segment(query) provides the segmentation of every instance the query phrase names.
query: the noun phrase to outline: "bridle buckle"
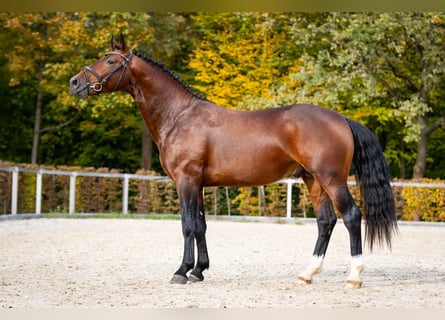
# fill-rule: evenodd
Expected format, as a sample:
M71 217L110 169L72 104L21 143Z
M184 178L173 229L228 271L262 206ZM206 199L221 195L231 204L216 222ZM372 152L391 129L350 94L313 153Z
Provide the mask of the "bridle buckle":
M93 84L89 87L93 90L99 93L102 91L103 87L103 82L97 82Z

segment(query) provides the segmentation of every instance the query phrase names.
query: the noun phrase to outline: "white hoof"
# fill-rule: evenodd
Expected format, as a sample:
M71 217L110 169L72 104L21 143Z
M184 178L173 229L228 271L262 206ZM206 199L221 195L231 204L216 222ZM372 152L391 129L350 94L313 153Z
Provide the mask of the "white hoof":
M347 288L351 288L356 289L361 287L362 285L362 281L359 279L355 279L357 280L347 280L346 285Z

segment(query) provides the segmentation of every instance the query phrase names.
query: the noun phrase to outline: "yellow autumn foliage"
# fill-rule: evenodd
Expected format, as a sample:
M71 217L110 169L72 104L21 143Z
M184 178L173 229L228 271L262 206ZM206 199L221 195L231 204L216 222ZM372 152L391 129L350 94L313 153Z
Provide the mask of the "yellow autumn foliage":
M403 214L402 219L405 220L440 222L438 221L445 222L445 188L432 188L409 186L405 186L402 190L402 196L404 199L405 203L403 207ZM444 180L432 179L422 179L418 182L429 183L439 183L443 184Z
M193 52L189 64L190 69L196 71L195 81L198 83L193 86L203 92L209 100L226 107L236 109L257 109L262 107L246 105L245 100L250 97L270 99L271 88L280 76L278 67L282 61L280 57L282 48L280 46L285 40L286 35L265 22L264 17L258 13L246 13L241 16L237 22L245 25L234 31L236 23L231 24L223 23L218 27L224 29L211 39L201 41Z

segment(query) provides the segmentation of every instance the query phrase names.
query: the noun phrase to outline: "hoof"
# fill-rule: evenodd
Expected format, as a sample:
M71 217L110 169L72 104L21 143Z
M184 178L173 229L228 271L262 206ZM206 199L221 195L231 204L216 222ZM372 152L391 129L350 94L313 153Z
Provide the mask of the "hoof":
M362 281L360 280L347 280L346 285L347 288L360 288L362 285Z
M180 275L176 274L175 274L170 281L170 284L186 284L188 280L189 279L185 276Z
M310 279L305 278L301 276L298 277L298 282L301 284L307 285L312 283L312 280Z
M198 282L200 282L204 280L204 277L201 277L201 278L193 274L190 274L189 281L193 283Z

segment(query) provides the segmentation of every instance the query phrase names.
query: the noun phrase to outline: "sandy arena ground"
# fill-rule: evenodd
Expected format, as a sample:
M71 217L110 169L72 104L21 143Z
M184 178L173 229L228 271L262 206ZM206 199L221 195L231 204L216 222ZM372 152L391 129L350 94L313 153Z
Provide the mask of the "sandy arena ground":
M204 282L182 285L170 285L169 280L180 263L182 255L182 239L180 221L174 220L104 219L33 219L0 221L0 307L5 308L105 307L230 308L283 308L304 308L311 307L334 308L376 307L401 308L412 307L445 308L445 227L425 225L400 225L400 236L395 238L392 252L384 248L371 254L365 250L365 269L362 289L350 289L344 286L349 266L349 242L346 228L340 222L335 228L324 265L324 271L315 277L312 285L302 285L296 282L298 273L305 267L311 255L316 236L316 225L311 222L299 224L217 221L209 221L207 236L211 264Z

